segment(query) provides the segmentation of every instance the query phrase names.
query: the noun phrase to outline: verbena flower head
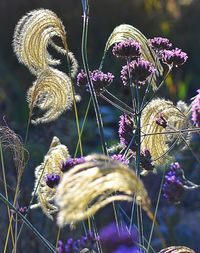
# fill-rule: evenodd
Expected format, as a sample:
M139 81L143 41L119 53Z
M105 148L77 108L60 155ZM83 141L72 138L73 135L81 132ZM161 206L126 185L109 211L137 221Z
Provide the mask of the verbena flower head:
M31 205L31 208L38 208L38 207L42 208L43 212L51 219L53 219L53 214L58 211L58 209L54 202L54 199L57 193L57 186L56 188L52 188L48 186L46 182L51 186L53 185L58 178L57 179L51 176L54 175L59 175L61 179L63 175L63 174L60 168L62 161L64 161L69 157L70 157L68 149L65 145L61 144L59 139L57 137L53 137L49 150L45 156L44 159L43 163L40 164L42 165L37 166L35 170L35 178L36 176L33 192L33 194L37 196L37 203ZM45 175L50 175L47 182L47 176Z
M196 127L200 127L200 89L197 90L198 93L192 103L192 120L194 123Z
M110 224L104 227L99 231L100 241L104 251L110 253L119 252L116 250L119 250L121 246L128 248L130 251L134 246L135 248L137 241L138 243L138 235L137 231L133 229L129 232L125 227L118 232L118 230L116 224L117 223L110 223ZM123 251L118 251L121 252Z
M167 126L167 121L163 114L161 113L159 113L157 117L155 119L156 124L163 127L164 128L168 127Z
M108 86L113 82L114 76L112 73L108 72L107 74L102 72L103 71L97 70L92 71L94 72L90 72L90 77L93 83L94 87L94 88L97 93L98 94L104 91L104 89ZM77 85L81 86L85 86L88 87L88 83L86 74L82 70L77 76Z
M173 163L170 165L170 169L168 173L166 174L165 179L162 190L163 190L163 196L169 201L175 203L179 203L183 195L184 191L184 187L183 183L184 183L182 178L183 174L182 170L179 164L179 163L175 162L177 163Z
M120 141L121 144L127 146L129 145L133 137L134 131L134 123L130 116L126 114L120 116L119 125L119 130L118 130ZM135 150L136 146L134 141L130 146L131 149Z
M77 85L80 86L86 86L88 82L87 80L87 76L85 72L82 70L80 70L82 71L78 73L77 78Z
M88 251L93 250L95 247L96 242L99 240L92 231L89 230L86 236L82 236L81 238L76 240L72 238L69 238L66 243L62 243L64 242L60 240L58 242L57 252L60 253L78 253L83 249L88 249Z
M115 44L112 51L113 53L116 57L127 58L136 58L140 57L141 54L140 49L140 43L132 39L127 39L123 41Z
M155 69L152 64L148 61L141 59L137 59L139 60L135 60L126 65L122 67L121 74L121 78L123 82L124 85L127 85L129 82L129 70L130 72L130 76L133 82L135 82L139 84L144 84L148 77L154 73L155 71Z
M45 179L46 183L50 188L55 188L53 187L57 186L60 181L60 176L58 174L50 173L52 174L47 174Z
M129 164L129 159L128 161L125 157L124 158L122 154L115 154L111 156L111 158L124 164L127 165Z
M157 52L164 50L167 50L171 48L172 47L172 43L170 43L169 39L161 37L155 37L151 39L149 39L150 46Z
M187 54L180 49L176 48L172 50L164 50L162 53L162 57L161 57L164 63L177 67L184 64L188 58Z
M70 158L65 161L62 161L61 167L61 171L64 172L68 171L70 169L76 165L80 164L85 162L85 161L84 157L79 157L81 158Z
M152 162L152 158L149 150L148 149L144 149L143 153L142 151L141 154L140 159L140 163L143 169L147 170L148 171L152 171L154 167L153 163Z

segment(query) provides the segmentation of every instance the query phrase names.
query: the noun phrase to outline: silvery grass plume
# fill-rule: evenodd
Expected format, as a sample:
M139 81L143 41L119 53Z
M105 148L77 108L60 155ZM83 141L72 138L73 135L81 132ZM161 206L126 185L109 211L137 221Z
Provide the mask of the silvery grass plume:
M78 68L78 64L72 52L69 52L66 40L66 34L65 29L61 21L54 12L46 9L38 9L30 12L20 19L15 29L13 44L14 51L19 61L28 67L30 71L36 75L37 79L28 92L28 100L30 111L30 115L31 117L34 106L46 111L43 117L31 121L35 124L42 123L46 123L56 119L67 109L71 108L73 101L78 97L74 97L73 89L71 79L76 76ZM67 57L69 68L69 76L57 70L50 67L59 64L60 60L55 60L48 52L48 46L50 45L58 52L66 55ZM55 36L61 39L63 47L61 47L55 44L52 39Z
M66 160L66 159L70 157L68 150L66 146L61 144L59 139L57 137L53 137L53 139L51 143L50 148L48 152L44 158L44 160L42 164L36 167L35 172L35 177L36 177L34 189L32 194L37 196L38 204L32 205L31 208L41 207L43 211L48 217L52 219L52 214L53 214L58 211L58 209L53 202L57 191L56 187L49 187L47 184L47 180L49 175L58 175L61 179L63 174L60 168L61 164L61 162Z
M21 181L22 176L24 171L25 165L28 158L28 152L24 147L23 143L20 137L12 130L9 127L5 126L0 126L0 144L2 152L3 150L7 152L9 148L10 152L11 151L15 168L17 173L17 184L16 188L20 189L19 188L19 185Z
M172 246L161 250L159 253L195 253L195 251L187 247L183 246Z
M152 86L155 91L156 87L156 74L162 74L163 70L162 66L160 62L155 53L149 45L148 39L142 34L139 30L132 26L127 24L121 24L115 28L109 37L106 43L106 45L104 51L104 55L101 63L101 67L102 67L106 54L110 47L117 43L121 42L127 39L132 39L140 43L141 49L141 54L144 59L152 63L157 69L158 73L155 73L154 76L152 83Z
M58 186L55 201L59 208L59 210L57 222L61 227L67 224L78 222L95 214L100 209L106 205L114 201L131 201L135 200L138 205L139 203L151 219L153 216L150 209L150 200L143 184L133 171L131 170L125 165L106 156L97 154L95 154L85 157L85 163L76 166L64 174L62 179Z
M46 123L54 120L58 118L66 109L70 109L73 104L73 95L72 84L71 80L67 75L60 71L52 68L48 68L41 73L33 84L33 86L28 90L27 95L27 99L29 106L31 116L34 108L37 107L42 111L46 111L44 115L33 120L31 122L35 124L42 123Z
M186 110L182 112L178 107L174 106L172 102L164 99L157 98L152 100L144 109L141 116L141 127L142 125L141 132L142 136L141 148L142 150L147 149L150 151L152 158L154 164L157 165L162 164L166 156L165 156L173 145L179 141L177 140L181 140L182 135L178 131L185 129L188 125L187 114ZM169 143L172 143L170 148Z
M50 10L46 9L38 9L30 12L21 18L16 26L14 34L13 45L14 51L19 61L28 67L31 72L37 75L39 73L50 66L58 65L60 62L60 60L53 59L53 58L48 52L48 46L51 45L58 52L63 54L67 54L69 50L67 45L66 38L66 32L61 20L60 20L55 13ZM63 47L61 47L55 44L52 39L55 36L60 38L62 43ZM72 54L68 57L74 58Z

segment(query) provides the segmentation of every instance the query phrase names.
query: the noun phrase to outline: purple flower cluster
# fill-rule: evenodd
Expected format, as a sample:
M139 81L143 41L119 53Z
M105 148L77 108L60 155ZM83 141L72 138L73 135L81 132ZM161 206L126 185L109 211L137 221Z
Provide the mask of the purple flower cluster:
M79 157L81 158L70 158L65 161L62 161L61 168L61 170L63 173L67 171L76 165L84 163L85 161L84 157Z
M130 143L133 137L134 131L134 123L132 119L129 115L125 114L120 116L119 125L119 130L118 130L120 142L123 145L128 146ZM135 150L136 148L135 142L134 142L130 145L130 149Z
M87 76L85 72L84 72L82 69L80 73L78 73L77 78L77 85L80 86L86 86L88 82L87 80Z
M200 127L200 89L197 90L198 93L192 103L192 120L194 123L196 127Z
M178 162L177 162L170 164L170 168L167 174L166 174L162 190L163 190L163 196L169 201L173 203L179 203L183 195L184 191L184 187L183 182L184 184L183 176L183 172Z
M59 184L60 180L60 176L58 174L50 173L52 174L47 174L45 177L45 181L47 185L51 188L53 188Z
M100 230L99 234L100 236L100 241L104 251L108 253L120 253L131 252L136 253L138 249L136 245L138 241L138 235L137 231L132 229L131 231L128 231L127 228L120 229L119 233L115 223L111 223Z
M135 83L137 83L137 85L144 84L148 77L154 73L155 71L155 69L151 63L147 61L142 59L137 59L139 60L134 60L122 67L121 74L121 78L124 85L128 85L129 81L129 77Z
M176 48L172 50L164 50L162 53L161 58L163 62L169 65L177 67L184 64L188 58L187 54L180 49Z
M149 150L148 149L144 149L144 150L145 151L141 152L140 157L140 163L143 169L147 170L148 171L152 171L154 167L154 165L152 163L152 158Z
M134 59L140 57L141 54L140 49L140 43L132 39L127 39L123 41L122 42L116 43L112 51L114 56L115 55L117 57L126 58L130 58Z
M112 159L122 163L126 165L130 164L129 163L129 159L128 161L125 157L124 158L122 154L115 154L111 156Z
M93 70L95 71L90 72L90 77L94 86L94 88L97 93L98 94L104 91L106 87L110 85L113 82L114 76L113 74L108 72L107 74L102 72L103 71L97 70ZM83 70L81 70L81 71L77 76L77 85L80 86L84 86L88 87L88 84L87 77Z
M161 37L154 37L153 39L149 39L149 43L152 48L157 52L159 52L163 50L166 50L171 49L172 45L172 44L169 40L169 39Z
M87 235L86 236L82 236L80 239L76 240L72 239L74 238L69 238L65 244L60 240L58 243L57 252L60 253L75 253L75 252L79 253L83 248L87 248L89 251L93 249L94 249L96 242L99 240L92 231L88 231Z
M167 121L162 113L159 113L158 117L155 118L155 120L156 124L164 128L168 127L167 126Z

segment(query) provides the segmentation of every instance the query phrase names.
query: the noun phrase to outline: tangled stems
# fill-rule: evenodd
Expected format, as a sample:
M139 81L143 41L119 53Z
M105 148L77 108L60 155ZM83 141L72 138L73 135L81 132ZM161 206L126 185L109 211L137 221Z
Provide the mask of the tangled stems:
M82 42L82 48L81 48L83 64L85 73L86 73L89 86L89 90L92 98L93 103L96 116L96 119L100 135L101 142L102 148L104 154L107 155L107 151L103 129L103 124L99 106L97 98L92 81L90 77L89 70L88 60L87 55L87 40L88 28L89 8L88 1L85 1L84 4L83 22Z
M4 202L4 204L14 210L15 212L24 222L30 229L40 240L49 251L50 252L54 253L55 252L55 248L38 232L32 224L28 221L24 215L23 215L10 203L6 197L4 197L0 192L0 200Z

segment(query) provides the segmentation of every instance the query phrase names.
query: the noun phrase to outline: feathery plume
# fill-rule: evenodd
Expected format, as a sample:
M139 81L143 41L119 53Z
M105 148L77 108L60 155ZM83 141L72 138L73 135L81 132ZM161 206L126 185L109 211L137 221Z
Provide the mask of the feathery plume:
M173 143L180 138L180 133L176 132L187 126L188 122L185 114L178 109L178 107L174 106L172 102L162 99L158 98L153 100L146 106L142 112L141 119L141 124L142 128L141 129L143 137L142 139L141 146L142 150L147 149L150 151L154 165L163 163L163 157L169 149L169 142ZM171 134L167 134L168 131L175 132Z
M48 152L44 158L44 160L42 164L36 167L35 172L35 177L36 177L34 189L32 194L36 195L38 200L38 204L32 205L31 208L41 207L43 211L48 217L52 219L52 214L56 212L58 209L54 204L53 202L57 191L55 185L54 187L50 187L47 182L47 176L53 174L59 176L59 178L62 178L63 173L61 170L61 163L70 157L68 150L66 146L61 144L59 139L56 137L54 137L50 146L50 148Z
M140 44L141 51L141 55L143 59L148 61L155 66L158 72L158 73L155 73L154 72L154 76L152 84L153 89L156 89L156 75L158 74L162 74L163 70L162 66L154 51L150 46L148 40L139 30L132 26L127 24L121 24L115 28L109 37L106 43L106 45L104 51L104 55L101 64L101 68L102 66L108 50L112 46L117 43L122 42L128 39L130 39L134 40Z
M66 32L61 20L57 16L55 13L47 9L39 9L30 12L21 18L16 26L14 34L13 44L13 48L16 55L19 61L29 68L32 73L37 74L48 67L50 65L56 65L60 63L60 60L54 60L47 50L49 44L55 48L59 53L65 53L68 51L66 39ZM57 46L51 39L56 36L60 38L62 42L64 48Z
M158 253L195 253L195 251L187 247L183 246L170 246L172 247L168 247L164 249L163 249Z
M141 205L148 215L152 218L152 214L150 210L150 201L147 193L142 183L132 170L131 170L125 165L107 156L96 154L85 157L85 163L77 165L73 168L64 174L62 180L58 186L55 201L59 208L58 221L59 226L63 226L72 222L77 222L93 215L100 209L106 205L114 201L133 201L135 196L136 203Z
M24 147L21 138L12 130L9 127L5 126L0 126L0 144L3 150L4 149L10 149L12 153L13 159L14 164L16 169L17 175L17 187L19 187L19 186L24 169L28 156L28 152Z
M34 124L42 123L46 123L54 120L58 118L66 109L70 109L73 104L73 93L71 79L67 75L60 71L52 68L48 68L40 74L35 82L31 88L29 88L27 95L27 100L29 104L30 113L32 114L34 108L37 107L42 110L46 111L44 115L35 119L31 121Z

